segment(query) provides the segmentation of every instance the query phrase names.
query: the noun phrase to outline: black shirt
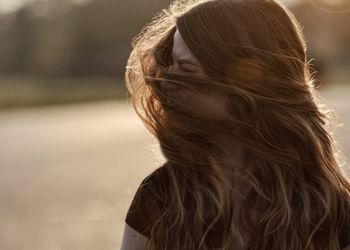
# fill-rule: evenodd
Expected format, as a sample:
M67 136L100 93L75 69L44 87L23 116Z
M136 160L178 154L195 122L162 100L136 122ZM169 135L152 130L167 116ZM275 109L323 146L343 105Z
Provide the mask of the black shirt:
M141 234L150 239L150 226L154 224L157 219L160 215L160 209L162 205L163 201L161 197L156 197L152 192L152 188L157 188L157 184L161 181L165 181L166 176L164 170L165 169L167 162L160 167L155 170L143 179L136 192L134 196L126 216L125 219L125 223ZM350 224L349 227L345 228L339 236L340 249L344 248L350 244Z

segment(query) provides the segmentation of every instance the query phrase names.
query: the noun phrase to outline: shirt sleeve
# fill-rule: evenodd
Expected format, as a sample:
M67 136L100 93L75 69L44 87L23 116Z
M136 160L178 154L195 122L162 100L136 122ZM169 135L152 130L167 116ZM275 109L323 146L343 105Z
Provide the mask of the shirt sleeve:
M148 238L150 238L150 234L152 226L156 221L159 217L160 211L160 201L154 194L154 190L151 189L156 188L156 183L158 175L161 169L159 168L143 179L136 192L133 198L126 215L125 219L125 223L138 232Z

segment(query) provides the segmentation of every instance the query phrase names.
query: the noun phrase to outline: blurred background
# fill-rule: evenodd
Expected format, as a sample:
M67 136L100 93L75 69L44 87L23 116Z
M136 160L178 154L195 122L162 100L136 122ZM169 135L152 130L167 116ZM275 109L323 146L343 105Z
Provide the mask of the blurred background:
M123 79L127 59L131 49L131 39L160 10L167 7L171 1L162 0L0 0L0 226L0 250L18 250L101 249L106 250L119 249L124 225L125 214L136 190L142 179L164 162L156 141L144 128L126 99L127 95ZM291 9L303 27L309 53L318 81L318 90L325 100L337 113L339 123L343 123L342 127L337 128L335 136L346 157L350 152L350 104L348 100L350 89L350 0L309 0L301 1L284 0L285 4Z

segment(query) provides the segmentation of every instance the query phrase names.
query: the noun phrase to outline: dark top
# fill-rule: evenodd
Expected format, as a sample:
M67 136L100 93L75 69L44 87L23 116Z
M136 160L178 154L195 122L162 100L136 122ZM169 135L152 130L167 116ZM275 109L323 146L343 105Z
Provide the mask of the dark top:
M125 219L125 223L141 234L150 239L150 233L148 225L152 225L156 220L159 216L159 211L155 210L152 210L149 208L150 204L157 204L159 208L163 202L160 197L154 196L151 190L156 187L159 181L164 181L166 177L164 173L164 168L166 167L166 163L160 167L155 170L143 179L136 192L134 196L126 216ZM350 226L343 231L339 237L340 249L344 248L350 244Z
M143 179L136 192L134 196L126 216L125 221L132 228L148 238L150 238L150 233L148 225L154 224L160 213L157 210L151 209L151 205L154 205L155 202L158 207L161 207L162 202L160 198L156 197L152 192L152 188L156 188L156 183L160 181L165 179L163 168L165 167L165 164L155 170Z

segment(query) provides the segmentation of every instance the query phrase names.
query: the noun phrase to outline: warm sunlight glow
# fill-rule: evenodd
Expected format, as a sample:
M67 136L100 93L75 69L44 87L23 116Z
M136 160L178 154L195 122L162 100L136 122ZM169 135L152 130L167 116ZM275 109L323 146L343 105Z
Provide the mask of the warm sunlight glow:
M323 0L323 2L324 2L331 5L337 5L342 4L346 2L345 0Z
M350 0L307 0L309 1L314 5L324 11L336 13L342 13L350 11Z
M26 2L28 2L28 0L0 0L0 14L3 13L7 13L16 11L19 7L20 7Z

